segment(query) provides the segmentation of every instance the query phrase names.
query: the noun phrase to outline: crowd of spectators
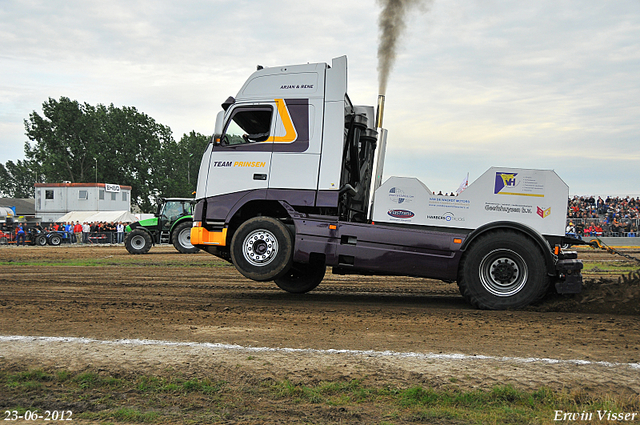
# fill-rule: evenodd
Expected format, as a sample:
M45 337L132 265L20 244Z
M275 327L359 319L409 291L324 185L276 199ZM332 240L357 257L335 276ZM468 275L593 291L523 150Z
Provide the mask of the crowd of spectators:
M575 227L575 233L581 236L638 236L638 226L640 219L640 198L626 197L606 197L606 198L590 196L575 196L568 201L567 226L567 232Z
M70 243L92 243L97 242L120 243L124 243L124 232L126 224L122 222L115 223L113 222L87 222L81 223L78 221L75 222L57 223L51 223L44 227L37 223L34 229L46 233L57 232L62 234L65 239Z

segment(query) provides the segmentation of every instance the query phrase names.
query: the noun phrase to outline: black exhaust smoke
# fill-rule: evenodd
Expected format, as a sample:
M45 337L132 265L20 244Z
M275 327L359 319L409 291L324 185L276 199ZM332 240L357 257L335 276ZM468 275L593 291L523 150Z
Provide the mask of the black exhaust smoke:
M382 7L379 19L380 41L378 49L379 95L385 95L389 76L397 54L397 49L398 43L406 26L405 20L408 12L415 8L422 11L427 11L434 0L377 0Z

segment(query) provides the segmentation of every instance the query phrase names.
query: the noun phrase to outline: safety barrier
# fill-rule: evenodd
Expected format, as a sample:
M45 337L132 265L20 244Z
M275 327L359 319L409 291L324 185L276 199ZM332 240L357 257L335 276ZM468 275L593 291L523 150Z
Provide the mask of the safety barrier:
M580 235L580 236L605 237L619 237L632 238L640 236L638 229L640 225L640 219L625 219L624 223L617 226L603 222L604 218L570 218L566 220L567 226L572 223ZM593 226L599 226L603 230L599 231L595 230L589 231L583 230ZM578 229L584 229L580 232Z

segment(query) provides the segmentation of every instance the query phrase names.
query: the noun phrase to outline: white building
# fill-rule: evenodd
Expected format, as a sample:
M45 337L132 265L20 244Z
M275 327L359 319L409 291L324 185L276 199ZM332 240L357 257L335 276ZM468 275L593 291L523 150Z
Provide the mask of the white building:
M92 211L96 212L107 211L125 211L130 213L131 187L113 184L97 183L35 183L35 214L43 223L54 222L69 212L76 211Z

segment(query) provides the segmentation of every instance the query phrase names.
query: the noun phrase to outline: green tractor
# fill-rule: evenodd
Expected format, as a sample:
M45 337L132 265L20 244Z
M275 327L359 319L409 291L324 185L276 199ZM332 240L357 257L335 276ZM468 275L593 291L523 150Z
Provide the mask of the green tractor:
M190 234L192 226L192 210L195 200L187 198L161 198L158 202L158 207L155 217L133 223L126 227L125 247L130 254L146 254L154 244L171 243L180 253L194 253L200 251L190 243Z

